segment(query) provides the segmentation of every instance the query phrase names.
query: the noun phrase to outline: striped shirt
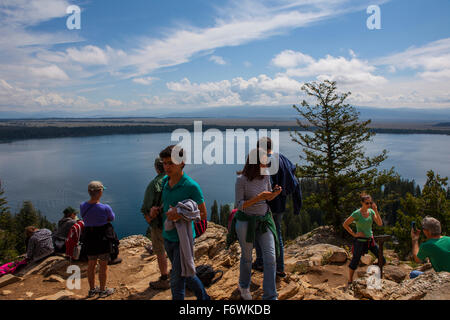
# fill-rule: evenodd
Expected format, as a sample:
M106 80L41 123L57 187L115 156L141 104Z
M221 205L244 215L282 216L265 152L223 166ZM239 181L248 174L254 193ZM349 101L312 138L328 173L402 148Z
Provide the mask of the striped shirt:
M260 193L264 191L272 191L270 176L266 175L261 179L254 179L250 181L243 175L239 175L236 180L235 189L235 207L239 210L249 215L263 216L269 211L269 207L266 200L260 201L247 208L243 209L243 205L245 201L249 200L255 197Z

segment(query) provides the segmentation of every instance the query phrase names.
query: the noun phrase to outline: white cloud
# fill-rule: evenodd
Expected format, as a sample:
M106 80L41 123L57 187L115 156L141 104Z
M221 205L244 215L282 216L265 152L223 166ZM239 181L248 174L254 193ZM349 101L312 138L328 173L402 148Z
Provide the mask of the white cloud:
M105 104L110 107L118 107L123 105L124 104L123 102L119 100L111 99L107 98L109 99L105 99Z
M217 64L221 65L225 65L226 63L226 61L222 58L224 57L213 55L209 58L209 61L211 61Z
M89 65L90 64L94 65L101 64L105 65L109 62L107 56L104 51L96 46L89 45L80 49L72 48L67 48L67 56L72 60L80 63Z
M145 77L141 78L136 78L132 79L133 82L144 85L149 85L156 80L158 80L158 78L154 77Z
M425 80L432 81L450 81L450 37L432 42L420 47L412 47L402 52L384 57L375 60L373 64L382 65L387 65L392 70L403 70L407 69L420 71L416 74Z
M49 65L51 66L41 67L32 67L30 68L31 74L37 77L42 77L55 80L68 80L69 78L66 73L57 66L55 65Z
M245 79L238 77L230 80L224 80L215 82L193 83L186 77L179 82L171 82L167 83L167 87L172 91L172 98L179 104L187 104L194 107L199 106L226 106L249 105L271 105L290 104L297 99L302 84L295 80L282 76L272 78L263 74L256 77Z
M312 78L322 81L326 79L339 82L344 85L379 85L387 81L384 77L375 74L376 68L367 61L356 58L356 54L351 50L350 52L351 58L339 57L335 57L328 55L324 58L316 59L301 52L297 52L290 50L284 50L273 58L272 63L276 66L281 67L286 69L284 74L289 77Z
M284 50L273 58L272 62L275 66L288 69L289 68L293 68L302 65L310 64L314 62L313 58L300 52L296 52L292 50Z

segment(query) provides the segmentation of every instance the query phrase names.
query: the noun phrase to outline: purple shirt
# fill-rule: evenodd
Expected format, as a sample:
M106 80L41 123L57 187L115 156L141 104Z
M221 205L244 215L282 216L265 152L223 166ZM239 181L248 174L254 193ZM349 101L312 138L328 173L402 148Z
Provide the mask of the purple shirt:
M115 215L110 206L109 205L100 203L96 204L92 204L85 202L80 205L80 210L81 216L84 222L86 227L91 227L102 226L115 219Z

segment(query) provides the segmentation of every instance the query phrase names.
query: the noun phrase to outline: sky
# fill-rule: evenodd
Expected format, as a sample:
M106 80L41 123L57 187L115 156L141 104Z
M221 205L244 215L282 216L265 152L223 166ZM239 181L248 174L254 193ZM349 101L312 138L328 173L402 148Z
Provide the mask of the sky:
M351 92L348 102L356 106L384 108L399 108L450 109L450 24L448 20L450 0L259 0L220 1L202 0L89 0L77 1L55 0L0 0L0 111L30 113L61 111L77 114L118 112L124 115L152 114L228 106L243 106L251 114L253 106L287 106L300 103L304 97L301 88L304 82L334 80L340 92ZM73 22L73 11L66 12L71 4L80 7L80 29L69 29L66 22ZM380 28L368 28L368 21L372 23L379 17ZM374 11L368 11L368 6L378 6L380 15L374 17Z

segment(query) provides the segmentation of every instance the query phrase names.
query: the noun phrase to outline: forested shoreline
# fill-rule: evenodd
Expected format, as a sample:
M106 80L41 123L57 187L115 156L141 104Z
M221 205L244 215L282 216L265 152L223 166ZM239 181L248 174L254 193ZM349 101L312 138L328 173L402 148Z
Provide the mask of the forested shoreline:
M152 125L131 125L109 126L90 126L68 127L46 126L39 127L21 126L0 126L0 143L5 143L22 140L75 137L106 136L111 135L140 134L157 133L170 133L177 129L186 129L193 132L193 125L171 125L154 124ZM450 130L416 129L376 128L372 128L369 130L376 133L393 134L433 134L450 135ZM243 130L252 129L258 130L261 129L278 129L281 131L299 130L294 126L278 126L242 125L238 127ZM214 128L223 131L227 129L238 129L234 126L228 125L211 125L203 124L203 131ZM314 131L315 127L309 127L309 131Z

